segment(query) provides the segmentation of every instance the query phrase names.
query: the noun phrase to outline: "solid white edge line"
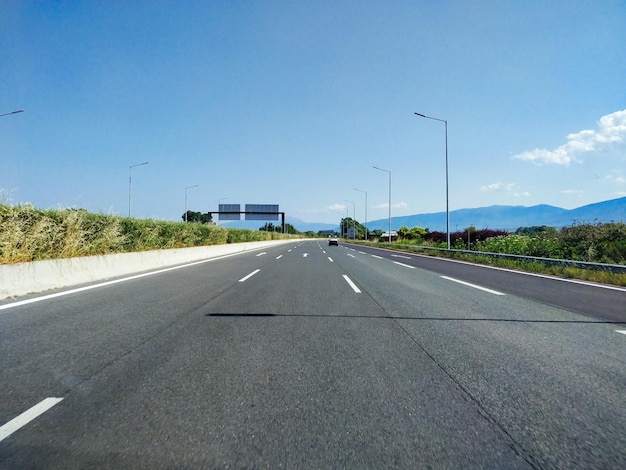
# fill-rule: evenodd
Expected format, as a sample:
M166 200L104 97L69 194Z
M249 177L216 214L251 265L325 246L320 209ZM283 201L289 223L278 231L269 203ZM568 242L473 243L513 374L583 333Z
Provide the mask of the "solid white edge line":
M421 257L439 261L446 262L470 265L479 268L489 269L513 273L516 274L553 280L568 283L583 285L590 287L626 292L626 287L596 283L575 279L563 278L542 274L527 272L511 269L494 266L472 263L465 261L443 258L429 256L416 253L412 253L413 257ZM379 248L374 248L383 251L393 251L387 249Z
M477 289L496 295L504 296L506 294L493 290L486 288L473 284L463 281L446 276L440 276L441 278L461 284L470 287Z
M343 277L350 286L354 291L356 293L361 293L361 291L347 275L343 275Z
M51 299L98 288L159 274L209 262L215 261L242 254L246 252L235 253L185 264L157 270L103 282L63 291L52 294L45 295L23 300L9 303L4 305L0 305L0 311L37 302Z
M0 427L0 442L51 408L64 399L62 398L49 397L40 402L5 424Z
M239 283L244 282L256 274L260 271L260 269L256 269L256 270L252 272L238 281Z
M404 267L412 269L417 269L413 266L411 266L400 262L394 261L393 262L393 263Z

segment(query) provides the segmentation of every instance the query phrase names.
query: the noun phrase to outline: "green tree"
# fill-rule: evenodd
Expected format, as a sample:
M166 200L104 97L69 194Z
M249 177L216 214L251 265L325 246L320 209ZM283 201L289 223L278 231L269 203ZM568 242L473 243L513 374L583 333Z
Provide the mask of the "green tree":
M355 239L365 239L365 227L357 221L349 217L341 219L340 226L340 230L344 237L348 238L348 231L354 228L355 232Z
M187 222L210 223L212 222L212 217L210 213L204 214L200 212L195 212L189 210L181 216L182 220Z

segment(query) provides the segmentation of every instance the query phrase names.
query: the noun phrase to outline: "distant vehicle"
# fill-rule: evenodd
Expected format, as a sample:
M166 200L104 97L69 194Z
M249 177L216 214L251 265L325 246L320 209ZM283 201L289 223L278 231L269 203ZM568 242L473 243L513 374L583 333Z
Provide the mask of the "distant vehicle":
M338 246L338 239L335 237L330 237L328 243L329 246L334 245Z

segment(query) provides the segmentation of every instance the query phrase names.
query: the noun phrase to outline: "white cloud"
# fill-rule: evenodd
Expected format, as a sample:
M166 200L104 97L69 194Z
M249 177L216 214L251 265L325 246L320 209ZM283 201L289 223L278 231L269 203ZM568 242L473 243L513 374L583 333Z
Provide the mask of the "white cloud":
M405 202L399 202L397 203L393 203L390 207L397 209L406 209L410 206ZM371 206L375 209L386 209L389 207L389 203L382 203L377 205Z
M616 184L621 185L625 184L626 182L626 177L624 177L621 170L614 170L612 173L606 176L606 179Z
M583 195L585 191L581 190L571 189L561 190L560 193L566 195Z
M333 204L324 209L324 212L335 211L342 211L346 209L346 205L342 204L334 203L336 204Z
M529 161L539 164L552 164L568 166L572 162L579 162L578 155L585 153L599 151L614 143L623 144L626 137L626 109L602 117L599 119L597 130L584 130L567 136L567 142L553 150L543 149L538 148L534 150L515 155L511 158L527 161Z
M516 197L526 197L531 196L529 192L525 191L516 184L514 183L501 183L500 182L482 186L480 190L484 192L497 192L504 193Z

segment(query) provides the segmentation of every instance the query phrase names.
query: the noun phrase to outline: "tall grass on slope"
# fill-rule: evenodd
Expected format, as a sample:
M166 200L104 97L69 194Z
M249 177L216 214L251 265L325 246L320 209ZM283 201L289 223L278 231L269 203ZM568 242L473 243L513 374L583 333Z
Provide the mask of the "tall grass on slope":
M39 210L28 204L15 206L0 203L0 264L8 264L33 261L151 250L200 246L291 238L297 237L279 233L240 229L227 229L219 226L196 223L158 221L149 219L137 219L99 214L93 214L81 209Z
M119 226L119 220L112 216L99 215L95 216L81 210L39 210L29 205L12 206L0 205L0 263L14 263L48 259L63 258L115 252L124 239Z
M43 210L37 209L30 205L13 206L0 204L0 264L7 264L40 260L53 259L168 248L177 248L227 243L228 231L220 227L191 223L162 222L151 220L132 219L100 214L92 214L80 209Z

